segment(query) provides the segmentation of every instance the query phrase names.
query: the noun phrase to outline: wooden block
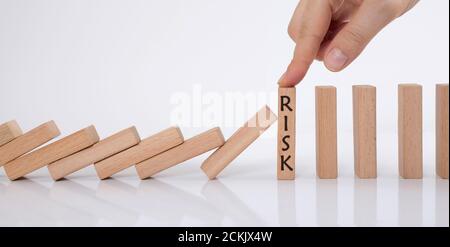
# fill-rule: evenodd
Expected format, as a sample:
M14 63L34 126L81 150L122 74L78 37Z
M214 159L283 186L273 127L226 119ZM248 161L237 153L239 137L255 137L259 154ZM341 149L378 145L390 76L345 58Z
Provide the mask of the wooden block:
M143 140L137 145L133 147L108 158L95 164L96 171L100 179L105 179L131 166L139 163L183 143L184 139L183 135L178 127L171 127L147 138Z
M18 158L4 165L4 167L6 174L10 180L15 180L51 163L84 149L98 142L99 138L94 126L90 126L57 141Z
M54 138L58 136L60 132L56 125L54 121L49 121L31 130L0 147L0 166L4 165L9 162L19 157L40 146Z
M273 123L276 121L277 117L270 109L267 105L260 110L228 139L223 146L218 149L205 160L202 165L201 168L208 177L209 179L213 179L227 166L252 143Z
M150 177L164 170L197 156L223 145L224 143L224 138L220 129L221 128L214 128L209 130L187 140L182 144L149 159L139 163L135 167L140 178L143 179Z
M61 179L66 176L90 165L105 159L124 150L136 145L140 142L140 137L135 127L133 126L117 133L103 140L89 148L83 150L67 157L52 163L47 167L52 177L55 181Z
M336 95L336 88L332 86L318 86L315 88L316 120L316 168L317 176L322 179L336 179L338 174L337 163L337 128Z
M423 177L422 134L422 86L417 84L400 84L398 87L398 134L399 170L400 176L406 179L419 179Z
M282 88L280 87L278 91L278 145L277 168L277 178L280 180L291 180L295 179L295 166L296 132L296 91L295 87L287 88Z
M0 125L0 146L1 146L7 143L23 134L21 129L20 127L15 120L11 120L13 121L10 121Z
M355 85L353 88L353 126L354 148L354 164L355 174L360 178L377 178L377 164L376 129L376 87L363 85Z
M436 87L436 171L438 176L445 179L449 178L449 84L437 84Z

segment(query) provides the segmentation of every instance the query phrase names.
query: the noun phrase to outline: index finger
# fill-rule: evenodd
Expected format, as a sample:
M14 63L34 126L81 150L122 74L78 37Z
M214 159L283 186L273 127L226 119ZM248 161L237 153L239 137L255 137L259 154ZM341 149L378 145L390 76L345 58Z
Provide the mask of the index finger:
M296 45L293 58L285 73L279 81L280 86L285 87L291 87L296 85L303 79L316 56L319 50L321 44L327 32L331 22L332 14L332 7L328 0L302 0L299 4L295 11L289 27L289 34L295 40Z

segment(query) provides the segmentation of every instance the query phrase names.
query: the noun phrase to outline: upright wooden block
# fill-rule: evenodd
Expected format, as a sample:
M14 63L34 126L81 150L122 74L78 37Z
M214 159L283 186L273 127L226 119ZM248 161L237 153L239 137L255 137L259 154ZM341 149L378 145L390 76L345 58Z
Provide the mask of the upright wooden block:
M354 147L354 164L355 174L360 178L377 178L377 164L376 131L376 87L363 85L355 85L353 88L353 125Z
M209 130L187 140L182 144L149 159L139 163L135 166L138 174L141 179L145 179L173 166L223 145L224 143L224 138L220 129L221 128L214 128Z
M6 174L10 180L15 180L51 163L84 149L98 142L99 138L94 126L91 126L76 132L62 139L22 156L4 165L4 167Z
M399 170L400 176L406 179L419 179L423 177L422 135L422 86L417 84L400 84L398 87L398 148Z
M10 121L0 125L0 146L1 146L7 143L21 135L22 135L22 131L21 129L15 120L11 120L13 121Z
M436 87L436 172L438 176L445 179L449 178L449 84L437 84Z
M315 88L316 120L316 168L317 176L322 179L336 179L338 174L337 163L337 123L336 100L336 88L332 86L318 86Z
M140 142L140 137L135 127L133 126L117 133L103 140L89 148L88 148L52 163L48 165L48 169L52 177L55 181L63 178L68 175L97 162L105 159L124 150L136 145Z
M100 179L105 179L129 167L152 157L183 143L184 139L183 135L178 127L171 127L143 140L137 145L133 147L108 158L95 164L96 171Z
M4 165L9 162L19 157L40 146L54 138L58 136L60 133L54 121L49 121L31 130L0 147L0 166Z
M280 180L291 180L295 179L295 166L296 132L296 91L295 87L287 88L280 88L278 90L278 140L277 173L277 178Z
M252 143L272 124L276 121L277 117L270 109L267 105L260 110L228 139L223 146L218 149L205 160L202 165L201 168L208 177L209 179L213 179L227 166Z

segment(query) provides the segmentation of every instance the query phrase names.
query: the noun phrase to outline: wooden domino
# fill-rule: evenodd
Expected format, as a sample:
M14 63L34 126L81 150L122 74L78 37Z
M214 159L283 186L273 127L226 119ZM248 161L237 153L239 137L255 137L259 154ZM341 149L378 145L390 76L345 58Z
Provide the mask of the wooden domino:
M98 142L99 138L94 126L90 126L66 137L18 158L4 165L4 167L6 174L10 180L15 180L51 163L84 149Z
M220 128L214 128L209 130L187 140L182 144L142 162L138 163L135 167L140 178L143 179L150 177L164 170L197 156L219 147L223 145L225 141Z
M353 86L353 127L354 149L354 164L355 174L360 178L377 178L377 159L376 136L376 88L372 86L362 85Z
M183 143L184 139L183 135L178 127L171 127L147 138L143 140L137 145L131 148L110 157L102 161L95 163L95 168L100 179L105 179L123 170L150 158Z
M68 175L97 162L105 159L124 150L136 145L140 142L140 137L135 127L133 126L117 133L102 140L98 143L89 148L83 150L67 157L59 160L48 165L49 172L55 181L63 178Z
M438 176L445 179L449 178L449 84L437 84L436 87L436 172Z
M337 128L336 95L336 88L332 86L317 86L315 89L316 124L316 172L318 177L322 179L336 179L338 174L337 163Z
M296 138L296 91L295 87L285 88L280 87L278 90L278 143L277 150L278 148L277 163L277 178L280 180L291 180L295 179L295 160Z
M58 136L60 132L54 121L50 121L45 123L12 140L4 145L0 147L0 166L4 165L9 162L19 157L40 146L54 138Z
M417 84L400 84L398 87L398 152L399 172L400 176L406 179L419 179L423 177L423 165L422 142L422 86Z
M23 134L21 129L20 127L15 120L11 120L13 121L10 121L0 125L0 146L1 146L7 143Z
M252 143L273 123L276 121L277 117L270 109L267 105L260 110L228 139L223 146L218 149L203 162L201 168L208 177L209 179L213 179L227 166Z

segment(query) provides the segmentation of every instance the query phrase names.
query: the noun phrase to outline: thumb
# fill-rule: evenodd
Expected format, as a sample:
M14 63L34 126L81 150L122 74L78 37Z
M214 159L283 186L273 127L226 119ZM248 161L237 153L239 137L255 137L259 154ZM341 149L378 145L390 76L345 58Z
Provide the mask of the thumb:
M381 5L379 1L365 1L360 7L360 8L353 18L339 31L330 43L324 57L324 65L331 71L336 72L340 71L346 67L357 58L374 36L382 30L389 23L396 18L397 14L394 7L384 1Z

